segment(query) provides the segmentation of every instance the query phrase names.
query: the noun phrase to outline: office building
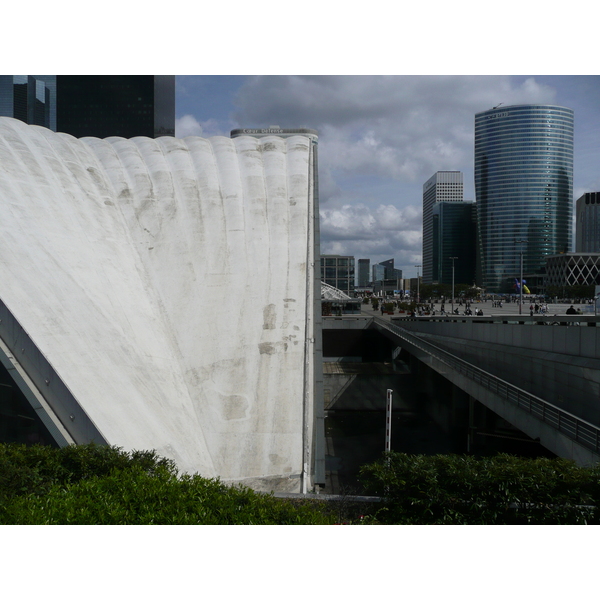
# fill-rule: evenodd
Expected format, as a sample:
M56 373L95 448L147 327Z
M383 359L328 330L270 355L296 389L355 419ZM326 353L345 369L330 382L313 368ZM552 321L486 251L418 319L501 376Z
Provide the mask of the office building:
M56 76L32 75L0 75L0 116L16 118L28 124L44 126L56 132Z
M438 171L426 181L423 187L423 224L422 249L423 283L430 283L434 282L433 269L433 207L436 202L463 202L463 173L458 171Z
M576 202L576 238L575 249L577 253L593 253L600 252L600 192L588 192L581 196Z
M68 133L76 137L103 137L118 136L127 138L142 136L154 138L175 135L175 76L125 75L0 75L0 115L16 118L28 124L45 126L53 131Z
M523 252L523 268L525 273L543 273L546 257L570 251L572 238L573 134L574 115L572 109L550 105L514 105L485 111L475 115L475 182L477 206L478 283L488 292L509 292L520 272L520 253Z
M57 75L56 79L57 99L57 131L68 133L76 137L94 137L105 138L111 136L118 136L128 138L143 136L152 138L175 135L175 76L129 75Z
M370 259L358 259L358 287L367 287L370 281Z
M386 280L397 279L402 279L402 270L394 268L394 259L392 258L377 264L373 265L372 270L372 281L374 282Z
M329 255L323 255L320 260L321 270L321 280L331 286L341 291L350 297L354 297L355 281L355 259L351 256Z
M433 205L432 214L432 281L447 284L452 284L452 270L454 264L454 283L474 284L476 271L476 204L472 202L437 202ZM450 257L455 257L454 261Z

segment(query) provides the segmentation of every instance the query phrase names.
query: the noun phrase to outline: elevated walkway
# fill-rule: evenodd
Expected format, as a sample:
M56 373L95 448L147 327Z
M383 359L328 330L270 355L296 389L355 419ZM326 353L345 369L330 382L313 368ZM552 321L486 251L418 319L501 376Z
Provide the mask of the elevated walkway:
M600 428L596 423L582 417L525 389L522 385L507 382L507 376L501 377L475 365L489 362L490 356L483 356L494 352L510 355L512 347L516 358L512 366L517 368L528 334L540 328L510 327L508 318L494 323L494 319L480 320L479 329L472 318L467 326L462 319L447 319L451 327L432 326L419 319L395 321L373 317L370 326L378 330L484 405L559 456L571 459L581 465L595 464L600 460ZM552 362L562 359L565 364L567 354L574 365L572 369L575 378L582 361L587 362L588 380L600 375L600 365L584 355L592 352L591 340L581 341L581 328L560 328L561 333L553 345L547 337L549 353L554 355ZM538 360L536 345L541 341L529 338L529 347L524 349L533 359ZM506 374L514 375L511 380L520 379L511 368L510 359L501 361ZM484 322L502 328L495 331L484 331ZM537 373L539 388L543 388L541 380L547 373ZM572 330L570 344L561 334ZM594 340L595 351L596 329L589 328ZM465 357L457 356L465 349ZM597 393L591 404L596 405ZM499 343L498 336L502 336L503 344ZM558 322L564 319L553 317ZM595 322L593 317L587 322Z

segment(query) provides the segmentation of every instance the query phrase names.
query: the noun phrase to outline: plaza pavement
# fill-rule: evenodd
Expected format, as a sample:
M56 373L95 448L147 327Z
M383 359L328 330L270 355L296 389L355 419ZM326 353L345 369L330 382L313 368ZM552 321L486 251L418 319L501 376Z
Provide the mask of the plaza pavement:
M519 316L519 307L518 303L503 303L502 307L494 306L492 300L487 301L473 302L470 307L474 314L476 309L482 309L484 317L488 317ZM370 305L361 304L361 314L367 316L375 316L389 321L391 317L408 316L408 313L399 313L396 308L394 315L382 314L380 309L374 311ZM571 303L548 303L546 316L559 316L566 315L566 311L571 305ZM594 316L594 307L585 303L583 304L573 304L575 309L581 308L583 315ZM530 312L529 307L531 302L525 299L522 309L521 316L529 316ZM464 317L465 305L460 306L455 301L454 308L459 308L459 316ZM441 303L437 302L434 307L436 317L441 316L440 311ZM451 303L445 302L446 316L451 316Z

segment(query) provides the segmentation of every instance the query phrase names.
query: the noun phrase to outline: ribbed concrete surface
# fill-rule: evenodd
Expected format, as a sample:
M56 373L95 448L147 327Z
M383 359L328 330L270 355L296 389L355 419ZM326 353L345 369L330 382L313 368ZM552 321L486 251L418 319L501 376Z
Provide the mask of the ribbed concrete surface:
M303 409L306 365L313 359L305 351L313 290L307 262L313 242L310 227L312 196L308 138L187 138L79 139L0 117L0 296L109 442L130 449L154 448L162 455L174 458L182 470L252 483L254 478L264 478L268 486L296 491L303 459Z

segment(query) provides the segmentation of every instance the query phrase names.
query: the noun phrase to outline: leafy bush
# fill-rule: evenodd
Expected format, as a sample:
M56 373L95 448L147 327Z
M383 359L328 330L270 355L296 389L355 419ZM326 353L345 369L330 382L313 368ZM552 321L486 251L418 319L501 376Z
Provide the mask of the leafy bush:
M384 508L376 515L380 522L403 524L585 524L600 522L600 511L596 509L600 503L600 467L582 468L567 460L542 458L526 459L502 454L494 457L480 458L452 455L418 456L390 453L375 463L362 468L361 478L369 493L385 496Z
M28 446L17 444L0 444L0 501L27 494L44 494L54 484L66 484L94 476L105 476L117 470L129 470L138 468L150 474L165 470L176 475L177 470L173 461L157 456L154 451L135 451L128 453L117 447L112 446L86 445L71 445L58 449L41 445Z
M230 487L216 479L208 479L195 475L179 475L172 461L159 457L152 451L136 451L128 453L117 447L92 445L70 446L60 449L38 446L0 445L0 524L329 524L335 520L312 505L297 503L254 492L241 486Z

